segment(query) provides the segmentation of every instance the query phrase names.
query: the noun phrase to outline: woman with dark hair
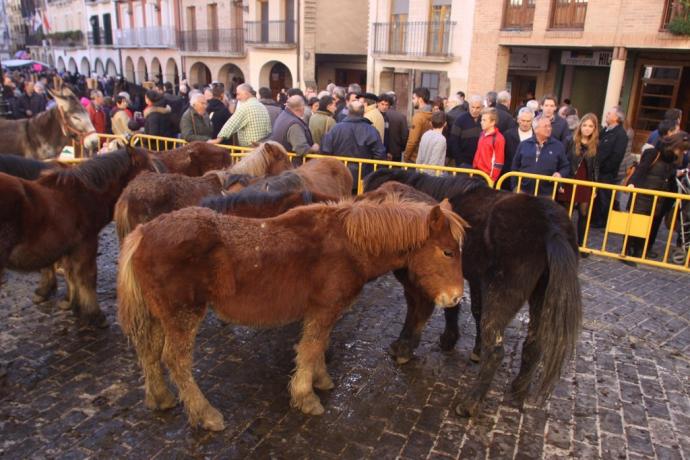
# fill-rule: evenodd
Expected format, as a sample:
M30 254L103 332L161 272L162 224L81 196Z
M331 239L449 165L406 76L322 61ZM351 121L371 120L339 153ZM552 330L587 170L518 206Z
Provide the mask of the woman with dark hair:
M598 169L597 150L599 139L599 124L597 116L591 112L584 115L575 128L572 139L567 142L566 151L570 164L570 178L586 181L598 181ZM592 187L578 186L573 193L574 187L568 184L564 184L562 190L556 198L568 208L572 199L574 203L573 210L578 212L577 234L578 245L582 246L592 192ZM582 253L584 258L589 254Z
M682 163L684 153L690 149L690 137L687 132L681 131L661 138L654 147L647 148L642 152L640 163L631 177L629 187L649 189L663 191L672 191L672 186L678 169ZM669 208L664 199L658 199L655 207L647 250L645 257L658 257L652 250L662 220L665 213ZM652 210L654 197L648 195L638 194L635 200L634 213L650 215ZM627 254L637 257L641 257L644 246L644 238L630 237Z

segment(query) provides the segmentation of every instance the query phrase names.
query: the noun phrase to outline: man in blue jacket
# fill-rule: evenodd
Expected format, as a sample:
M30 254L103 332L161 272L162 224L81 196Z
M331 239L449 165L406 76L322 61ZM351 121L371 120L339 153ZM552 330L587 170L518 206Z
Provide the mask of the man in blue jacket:
M555 177L565 177L569 176L570 166L569 161L566 155L564 145L558 140L551 137L552 130L550 118L539 116L533 122L534 136L521 142L518 147L513 159L512 170L529 173ZM549 181L540 181L539 185L538 194L550 196L553 190L553 183ZM532 179L522 179L520 191L533 194L536 182ZM513 186L517 186L517 178L513 178Z
M386 150L378 132L368 119L364 118L364 105L357 100L348 104L348 115L343 121L336 124L322 139L321 153L347 157L382 160L386 160ZM353 183L355 191L357 187L359 163L351 163L349 167L354 179ZM373 166L364 164L362 168L361 180L373 170Z

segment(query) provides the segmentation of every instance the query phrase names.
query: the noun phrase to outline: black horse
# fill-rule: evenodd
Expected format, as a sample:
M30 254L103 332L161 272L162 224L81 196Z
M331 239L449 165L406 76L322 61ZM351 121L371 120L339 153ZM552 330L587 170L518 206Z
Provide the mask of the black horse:
M562 366L571 356L578 340L582 319L581 294L578 277L578 252L573 225L564 209L549 199L499 191L489 188L484 181L461 176L434 177L430 175L402 170L383 169L375 172L366 179L365 191L373 190L389 180L407 184L430 195L437 200L448 198L454 211L469 223L463 248L463 270L470 287L472 313L476 322L477 333L471 359L481 363L478 380L464 401L455 408L461 416L476 416L504 355L503 340L504 330L525 302L529 302L530 321L527 337L523 346L520 372L511 385L515 399L522 406L539 363L543 368L538 395L545 399L559 379ZM391 346L391 353L401 363L407 362L418 345L423 327L433 311L434 303L407 283L404 276L397 276L404 286L408 307L406 320L400 336ZM451 350L458 340L458 306L445 310L446 327L441 337L441 348Z

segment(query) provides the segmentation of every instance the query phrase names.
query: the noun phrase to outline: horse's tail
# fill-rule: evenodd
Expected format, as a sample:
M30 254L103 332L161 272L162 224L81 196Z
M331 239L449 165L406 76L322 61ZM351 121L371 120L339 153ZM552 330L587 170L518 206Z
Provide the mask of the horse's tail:
M133 265L133 257L142 241L143 233L139 227L124 240L119 259L119 268L117 280L118 314L118 321L123 331L133 342L138 350L147 343L152 319L139 284Z
M536 339L542 350L542 359L543 371L539 393L544 399L549 395L560 377L563 364L572 357L580 334L582 319L582 304L578 273L578 252L573 235L568 235L567 226L573 227L571 223L556 216L548 216L550 228L546 236L546 252L548 267L548 280L543 299Z
M116 226L116 230L121 246L126 236L134 229L129 215L129 201L125 195L122 195L116 204L114 214L114 219Z

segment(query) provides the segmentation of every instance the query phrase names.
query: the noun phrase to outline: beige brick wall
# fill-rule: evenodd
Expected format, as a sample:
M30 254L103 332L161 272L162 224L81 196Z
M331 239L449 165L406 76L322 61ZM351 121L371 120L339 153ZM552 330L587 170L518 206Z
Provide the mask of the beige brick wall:
M666 32L660 32L665 0L589 0L584 30L572 31L548 30L552 0L536 0L533 30L516 32L501 31L504 0L477 0L476 5L468 88L471 92L482 93L492 89L499 89L505 85L504 65L498 57L502 46L530 46L564 48L612 48L618 46L635 49L681 50L687 53L690 49L690 39L675 37ZM544 87L549 91L549 82L545 82Z

